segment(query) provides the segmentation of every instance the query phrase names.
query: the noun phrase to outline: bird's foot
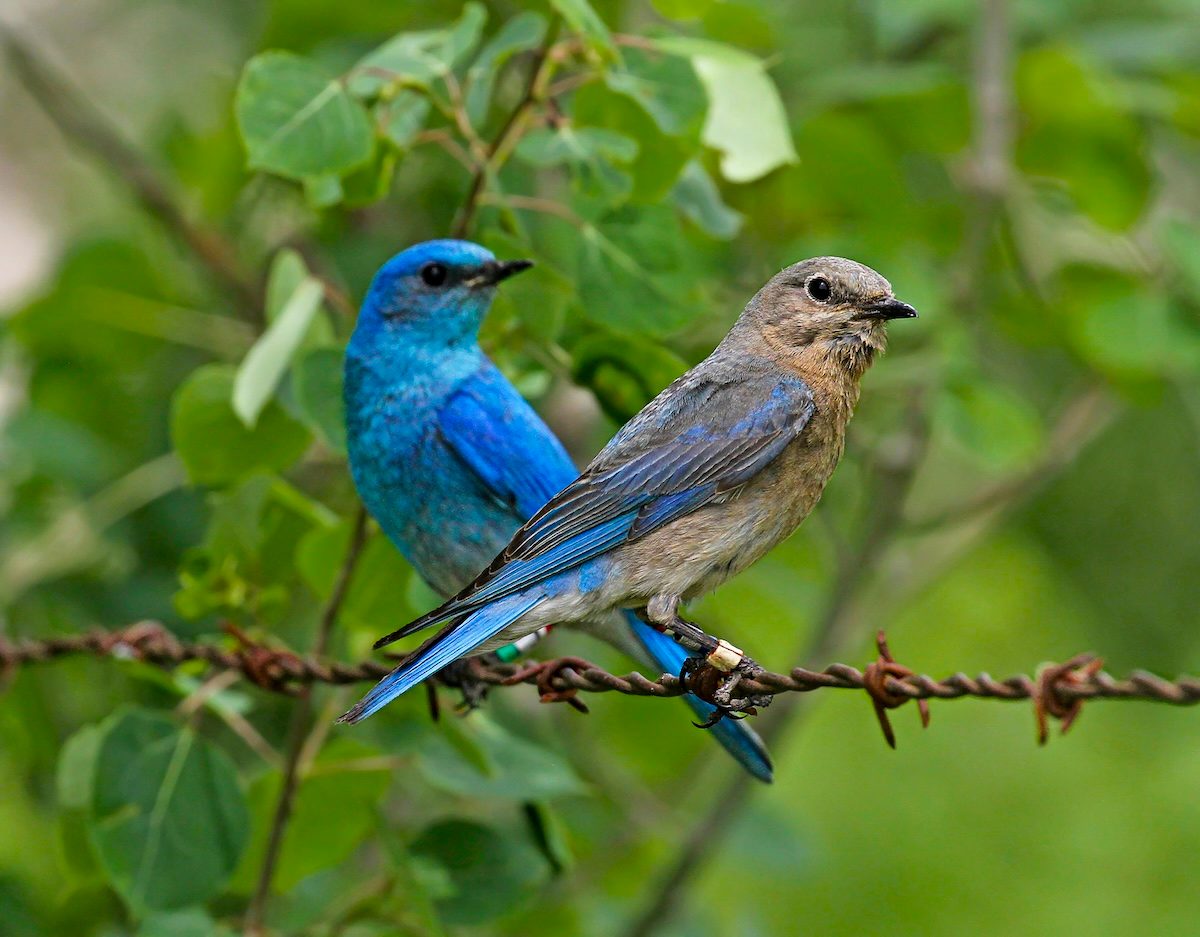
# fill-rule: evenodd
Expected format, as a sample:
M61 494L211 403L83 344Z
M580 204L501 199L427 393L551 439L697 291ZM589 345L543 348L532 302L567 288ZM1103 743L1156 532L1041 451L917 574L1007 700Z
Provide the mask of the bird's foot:
M733 713L751 715L770 704L772 698L769 694L737 693L745 680L749 680L766 671L739 648L724 640L711 635L679 614L680 597L671 595L657 595L648 602L643 617L652 625L673 638L693 654L685 662L679 679L696 695L718 708L706 727Z
M678 678L692 693L714 706L714 711L706 722L697 725L702 728L710 728L724 718L740 719L757 713L759 709L770 705L772 698L770 694L739 693L744 680L753 678L764 671L755 661L743 655L730 671L715 666L709 658L691 657L686 659Z
M459 691L461 698L458 708L460 712L469 712L481 707L491 689L491 684L481 678L479 668L489 662L493 655L485 655L481 657L461 658L447 665L436 675L440 682Z

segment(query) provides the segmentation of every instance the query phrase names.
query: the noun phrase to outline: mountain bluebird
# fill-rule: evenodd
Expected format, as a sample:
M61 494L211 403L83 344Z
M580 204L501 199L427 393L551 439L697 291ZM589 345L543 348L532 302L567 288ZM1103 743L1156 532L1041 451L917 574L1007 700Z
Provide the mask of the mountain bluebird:
M432 587L448 597L470 582L505 544L517 528L579 474L558 440L479 348L476 335L500 281L530 266L528 260L498 261L488 250L469 242L446 240L419 244L395 256L380 269L369 288L346 353L345 399L351 472L363 502L391 540ZM579 624L659 672L679 672L689 652L629 612L591 615ZM773 769L759 736L742 724L723 719L712 730L720 742L752 775L769 782ZM691 695L686 699L703 719L710 722L715 707Z
M710 590L749 566L797 528L818 500L843 451L846 426L858 399L860 378L885 345L887 321L916 316L914 308L896 299L888 282L874 270L845 259L820 256L783 269L753 297L728 334L709 357L674 382L621 429L577 479L550 498L470 584L439 607L376 642L378 647L442 621L447 623L341 718L348 723L365 718L417 683L462 656L483 653L554 622L588 622L619 609L634 609L658 628L706 654L708 663L733 677L758 669L735 647L712 637L678 615L679 603Z

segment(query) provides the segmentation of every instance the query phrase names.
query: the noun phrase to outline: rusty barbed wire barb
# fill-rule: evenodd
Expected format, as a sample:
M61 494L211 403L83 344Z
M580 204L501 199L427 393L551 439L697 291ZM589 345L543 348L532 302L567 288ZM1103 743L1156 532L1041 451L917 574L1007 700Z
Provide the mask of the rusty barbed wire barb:
M1045 665L1039 669L1033 695L1038 744L1045 746L1049 737L1049 717L1060 721L1062 734L1066 734L1081 713L1085 697L1065 699L1060 692L1061 688L1079 685L1094 677L1101 671L1103 660L1095 655L1086 653L1077 655L1062 663Z
M554 684L555 678L568 671L600 671L595 665L588 661L578 657L569 656L544 662L529 664L501 681L501 685L508 686L531 682L538 688L541 703L564 702L585 715L589 712L587 705L576 697L580 689L576 687L562 688Z
M900 707L913 698L904 694L892 692L887 685L889 677L904 679L918 676L913 670L895 661L890 651L884 630L879 630L876 635L876 642L879 658L868 665L863 674L864 688L870 697L873 704L875 713L886 742L892 749L896 749L896 738L886 710ZM930 719L928 698L916 698L923 729L928 728Z
M1121 679L1102 671L1095 655L1078 655L1061 664L1042 667L1037 678L1021 673L999 680L984 671L974 676L959 672L939 680L884 660L888 667L861 670L844 663L833 663L820 672L797 667L786 673L764 672L742 682L747 694L805 693L820 689L842 689L881 693L888 701L952 700L967 697L1013 701L1029 700L1042 707L1046 719L1075 720L1083 702L1095 699L1138 700L1181 706L1200 705L1200 677L1182 676L1172 680L1138 669ZM168 668L201 661L214 669L237 671L272 692L289 693L304 684L346 685L379 680L395 667L399 658L350 664L325 660L251 643L253 647L182 641L159 622L143 621L115 631L96 630L77 635L12 641L0 638L0 677L11 678L19 668L72 656L90 656L137 660ZM575 698L566 694L614 692L625 695L663 698L681 696L688 690L676 675L664 674L656 679L637 673L614 675L578 658L564 658L534 665L475 661L471 675L490 687L529 683L554 700Z

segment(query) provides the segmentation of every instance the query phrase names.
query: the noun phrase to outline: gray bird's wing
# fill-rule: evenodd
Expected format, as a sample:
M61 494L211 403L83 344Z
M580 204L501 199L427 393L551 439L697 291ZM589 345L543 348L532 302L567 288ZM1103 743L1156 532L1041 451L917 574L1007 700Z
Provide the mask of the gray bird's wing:
M810 388L801 380L772 368L700 366L677 380L622 429L577 480L558 493L521 528L507 546L471 585L436 609L377 642L377 647L444 619L464 615L502 597L519 592L694 511L718 497L739 488L765 468L807 426L815 407Z

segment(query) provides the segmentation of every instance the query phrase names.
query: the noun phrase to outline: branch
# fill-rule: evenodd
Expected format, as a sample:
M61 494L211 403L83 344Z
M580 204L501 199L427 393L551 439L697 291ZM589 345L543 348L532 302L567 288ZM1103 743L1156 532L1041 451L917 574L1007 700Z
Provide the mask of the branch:
M312 681L301 686L289 723L282 782L255 891L248 906L244 924L245 933L250 936L262 933L267 903L299 782L299 764L313 724ZM326 653L331 633L347 594L352 577L366 540L367 518L365 508L360 507L356 515L348 548L332 593L322 613L313 646L313 656L318 659Z
M552 52L552 29L548 31L546 43L535 53L536 57L525 92L485 150L484 157L475 171L462 208L453 226L452 236L458 238L464 237L472 226L488 181L499 169L524 130L530 111L544 99L549 81L557 61Z
M260 322L264 295L258 284L244 272L237 259L237 251L218 232L189 220L158 171L112 127L106 119L59 70L9 27L0 34L0 45L24 87L67 140L92 154L126 185L145 209L184 243L233 297L240 313L251 322Z

